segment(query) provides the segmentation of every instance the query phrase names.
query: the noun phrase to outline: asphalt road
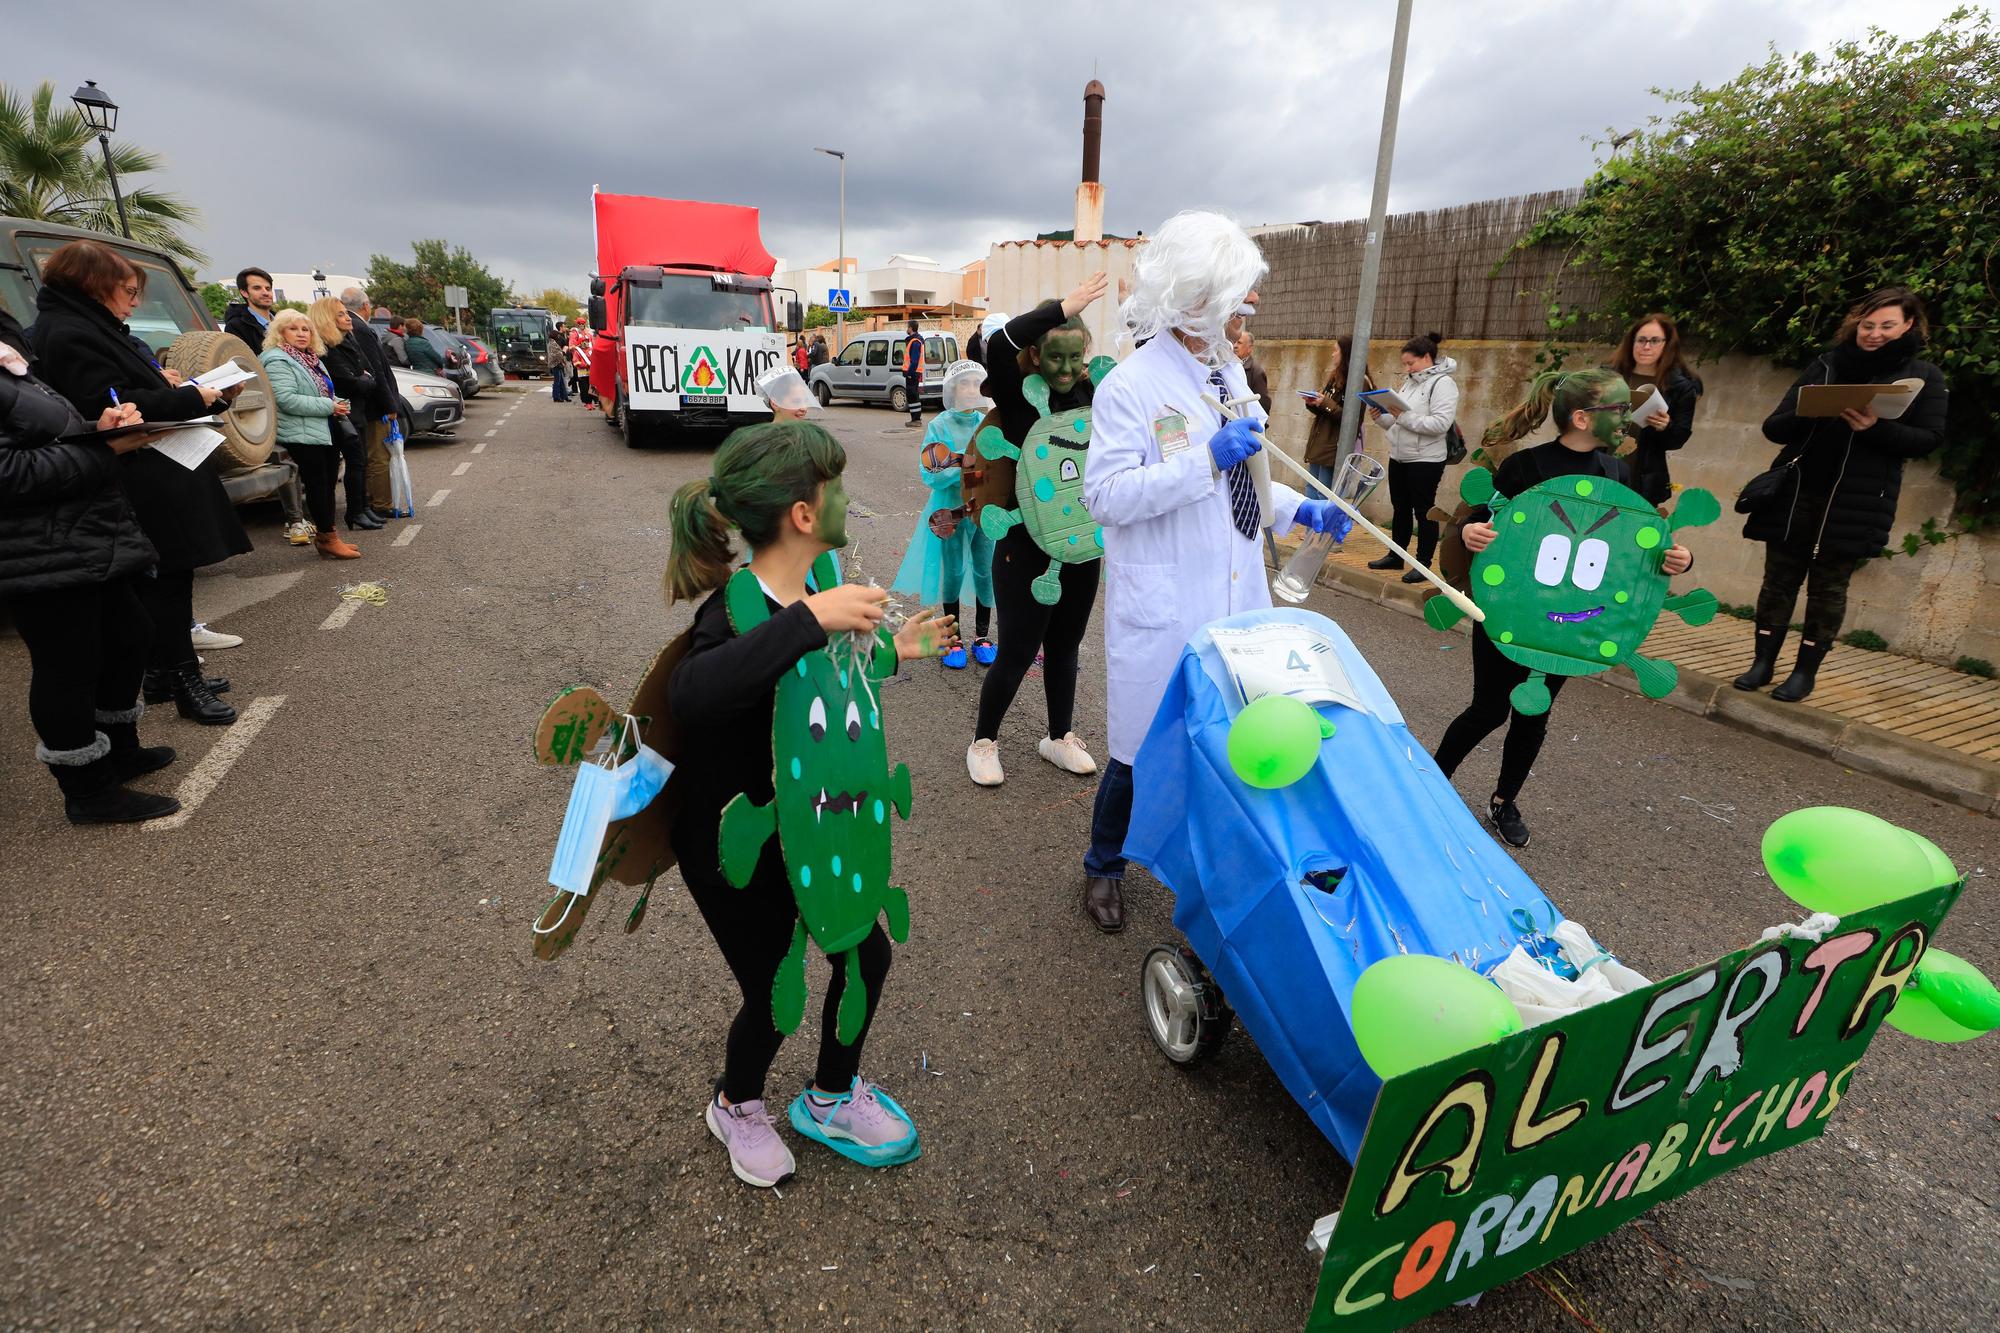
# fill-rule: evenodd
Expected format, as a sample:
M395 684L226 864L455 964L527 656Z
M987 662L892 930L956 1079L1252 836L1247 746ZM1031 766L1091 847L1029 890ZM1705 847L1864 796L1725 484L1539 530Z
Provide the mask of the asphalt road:
M72 830L32 753L19 640L0 640L10 700L0 712L0 908L10 923L0 1007L0 1323L12 1327L807 1326L1261 1329L1302 1325L1317 1275L1301 1246L1313 1218L1340 1205L1347 1170L1240 1033L1198 1072L1169 1067L1143 1034L1135 990L1140 958L1171 933L1168 895L1135 871L1129 932L1102 938L1080 915L1079 868L1092 786L1037 759L1041 699L1031 680L1002 738L1008 784L977 790L963 772L979 675L925 665L888 690L892 752L916 773L915 817L897 833L896 865L915 907L863 1065L912 1111L925 1137L919 1163L875 1173L799 1144L800 1174L781 1194L740 1186L700 1119L736 992L685 891L664 882L638 935L617 932L631 891L620 890L559 962L534 961L528 939L570 777L529 761L530 728L558 688L588 681L619 700L691 610L662 604L667 496L707 466L703 450L628 451L598 418L535 393L491 393L473 402L456 442L412 448L419 516L355 538L365 558L333 565L280 541L274 510L250 513L258 549L197 583L201 611L249 642L210 659L268 719L181 828ZM2000 1076L1992 1046L1931 1047L1884 1030L1821 1141L1750 1165L1557 1263L1548 1277L1604 1329L1990 1329L2000 1325ZM1758 837L1772 817L1806 803L1859 805L1928 835L1976 876L1940 942L1992 968L2000 956L2000 825L1594 682L1566 690L1525 808L1536 835L1521 861L1556 900L1652 977L1709 960L1793 912L1759 870ZM888 584L920 507L912 433L887 411L846 408L828 415L849 448L854 570ZM1326 591L1315 598L1367 651L1422 739L1432 742L1470 692L1464 640ZM1464 1330L1579 1329L1539 1282L1522 1280L1434 1323ZM144 730L184 750L162 790L232 736L160 712ZM1076 729L1103 754L1102 647L1092 631ZM772 1071L776 1099L810 1074L817 1004ZM342 584L383 579L389 599L338 622ZM1491 746L1460 774L1477 802L1498 761Z

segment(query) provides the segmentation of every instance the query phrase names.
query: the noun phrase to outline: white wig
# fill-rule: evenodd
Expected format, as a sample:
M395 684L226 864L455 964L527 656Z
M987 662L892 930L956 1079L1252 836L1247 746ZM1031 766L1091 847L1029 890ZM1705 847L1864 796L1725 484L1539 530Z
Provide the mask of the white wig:
M1215 212L1185 211L1167 220L1140 250L1135 263L1132 291L1120 310L1124 325L1135 343L1178 331L1184 334L1197 355L1214 362L1232 357L1223 329L1269 267L1255 243L1233 220Z

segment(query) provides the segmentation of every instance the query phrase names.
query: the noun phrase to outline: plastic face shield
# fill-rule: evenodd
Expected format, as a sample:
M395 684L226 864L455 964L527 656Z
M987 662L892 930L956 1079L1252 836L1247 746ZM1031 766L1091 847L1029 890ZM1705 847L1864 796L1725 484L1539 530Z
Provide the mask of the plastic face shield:
M948 367L943 378L942 393L944 409L948 411L974 411L983 413L993 406L992 401L983 395L981 389L986 377L985 368L978 363L962 359Z
M769 371L757 381L757 389L774 409L795 410L810 409L816 406L816 400L803 379L794 368L786 366Z

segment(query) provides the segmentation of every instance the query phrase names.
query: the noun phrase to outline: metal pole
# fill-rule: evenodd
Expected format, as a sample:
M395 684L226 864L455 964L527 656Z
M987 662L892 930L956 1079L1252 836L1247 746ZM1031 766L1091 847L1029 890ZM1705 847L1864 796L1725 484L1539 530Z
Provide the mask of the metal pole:
M1398 0L1398 5L1372 195L1351 345L1354 353L1344 370L1346 385L1337 449L1341 461L1356 447L1363 409L1359 396L1365 381L1381 257L1382 241L1413 0Z
M110 186L116 204L123 236L127 239L132 239L126 208L123 202L109 148L108 134L100 133L99 137Z
M848 304L851 304L851 290L846 287L844 228L844 194L845 152L839 157L839 221L838 228L837 283L842 290L849 291ZM844 310L836 313L836 355L844 346Z

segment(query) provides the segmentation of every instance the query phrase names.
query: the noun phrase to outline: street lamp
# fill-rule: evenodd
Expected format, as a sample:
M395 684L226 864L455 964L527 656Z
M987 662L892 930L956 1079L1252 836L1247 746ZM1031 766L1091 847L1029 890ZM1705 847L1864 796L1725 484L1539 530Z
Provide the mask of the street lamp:
M814 148L815 152L839 159L839 248L836 261L837 283L842 289L846 289L846 280L844 232L844 195L845 151L826 148ZM836 355L844 346L844 311L836 311ZM851 290L849 301L851 305Z
M72 94L72 100L91 128L97 130L109 182L120 219L121 231L127 239L131 238L129 223L109 149L109 134L115 131L119 107L90 80Z

